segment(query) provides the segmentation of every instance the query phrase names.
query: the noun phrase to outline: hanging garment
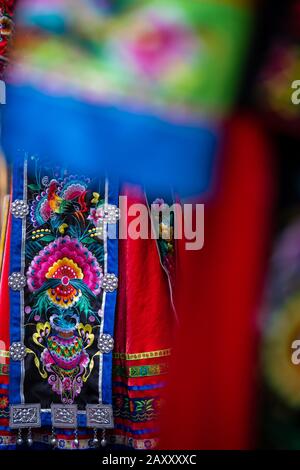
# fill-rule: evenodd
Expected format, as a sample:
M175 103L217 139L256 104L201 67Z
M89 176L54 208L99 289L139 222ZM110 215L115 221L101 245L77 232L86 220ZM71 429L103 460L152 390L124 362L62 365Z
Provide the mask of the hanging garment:
M199 252L185 251L184 240L179 241L177 252L178 277L177 306L181 324L177 334L170 369L170 377L160 443L161 449L249 449L257 447L259 380L257 370L259 362L258 347L260 320L259 315L267 261L274 193L273 156L263 129L253 116L238 114L227 123L222 155L216 176L216 189L210 199L198 199L206 202L205 219L205 248ZM179 373L185 380L178 380ZM172 432L176 425L176 433Z
M172 237L161 242L149 239L102 240L99 220L116 226L118 221L118 195L126 195L130 205L147 202L142 186L119 185L112 170L117 167L122 181L148 183L148 203L161 196L165 199L170 182L182 193L208 190L211 184L218 130L209 120L225 115L232 103L236 63L231 57L240 57L248 22L248 10L225 2L221 5L225 20L215 25L217 2L192 2L191 6L178 2L137 2L133 7L125 2L114 2L115 7L106 8L88 1L89 9L77 9L68 2L44 2L28 0L22 4L16 54L8 76L8 105L5 118L3 142L6 155L14 167L11 211L11 256L9 272L10 304L10 374L9 378L10 426L14 441L41 447L51 444L60 448L86 448L97 444L97 429L105 430L101 440L142 449L158 447L159 415L163 404L175 316L170 289L176 273L176 247ZM208 91L201 93L198 80L209 64L213 73L204 81ZM135 32L132 45L131 30L138 23L142 29ZM225 40L229 51L226 61L222 50ZM214 92L209 87L211 76L216 80ZM107 164L109 179L101 177ZM90 21L85 22L79 12L86 13Z
M2 226L3 245L3 256L0 280L0 303L1 307L0 314L0 424L1 428L0 437L0 449L4 448L5 449L15 448L15 437L9 427L9 343L9 321L10 317L9 300L9 292L8 283L10 256L10 246L11 224L9 214L9 206L7 203L6 218L7 223Z

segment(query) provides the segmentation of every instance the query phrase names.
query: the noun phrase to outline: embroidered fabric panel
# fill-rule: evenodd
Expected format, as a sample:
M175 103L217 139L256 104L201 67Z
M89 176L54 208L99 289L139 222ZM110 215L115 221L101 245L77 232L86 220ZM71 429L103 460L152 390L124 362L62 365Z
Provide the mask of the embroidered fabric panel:
M125 445L138 449L152 449L157 448L159 432L159 416L164 404L163 394L167 381L167 376L171 351L170 349L159 350L127 354L116 352L114 354L113 377L113 402L115 429L110 438L111 443L118 445Z
M77 405L79 412L85 410L86 404L111 403L111 379L114 317L117 282L117 240L107 240L105 228L107 223L118 223L118 212L115 205L108 203L117 201L117 191L113 194L106 181L70 174L67 169L52 167L49 163L40 161L38 157L30 157L25 164L23 173L22 162L18 161L14 173L14 193L11 211L13 219L13 233L11 249L12 257L9 281L11 293L11 342L10 353L11 359L10 396L12 404L41 403L42 424L51 424L50 404ZM86 425L85 413L78 415L78 425Z
M232 102L236 91L235 73L239 58L243 57L251 18L248 9L234 1L220 2L213 0L200 1L166 0L125 0L101 3L93 0L72 0L72 8L67 0L52 3L39 0L27 0L19 9L15 79L34 83L43 89L53 91L53 82L58 92L69 95L74 92L85 99L102 104L108 103L129 105L171 117L174 112L181 115L183 121L198 118L203 114L218 115L228 109Z

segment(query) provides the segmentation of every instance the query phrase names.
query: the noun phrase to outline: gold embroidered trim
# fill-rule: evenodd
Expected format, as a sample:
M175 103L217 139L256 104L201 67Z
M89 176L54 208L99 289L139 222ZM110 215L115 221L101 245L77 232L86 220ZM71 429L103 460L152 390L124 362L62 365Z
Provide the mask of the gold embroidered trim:
M168 370L168 363L162 364L143 365L133 366L129 366L125 367L121 365L116 364L113 368L113 374L116 376L131 378L149 377L162 375L167 374Z
M10 358L8 357L10 357L9 352L9 351L4 350L0 350L0 357Z
M161 357L170 356L171 354L171 350L170 348L168 349L160 350L148 352L137 353L131 354L116 352L112 356L116 359L135 360L146 359Z

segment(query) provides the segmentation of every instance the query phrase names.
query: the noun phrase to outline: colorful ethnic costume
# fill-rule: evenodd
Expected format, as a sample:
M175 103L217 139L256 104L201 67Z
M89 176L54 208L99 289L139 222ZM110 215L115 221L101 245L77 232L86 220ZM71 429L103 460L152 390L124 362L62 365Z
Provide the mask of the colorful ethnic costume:
M176 282L176 248L172 234L168 240L110 238L106 234L106 226L113 230L123 222L118 206L119 195L126 195L129 207L136 203L149 204L162 195L158 189L146 193L134 177L135 167L141 164L141 154L147 170L161 174L161 181L166 184L174 166L181 161L201 161L198 180L202 180L201 190L208 189L216 140L215 128L208 123L212 117L217 121L231 105L234 87L232 70L237 65L231 57L242 57L244 42L234 38L248 27L248 12L227 2L220 6L225 22L215 22L215 2L169 0L147 1L59 1L25 0L20 3L20 24L16 38L16 51L8 78L8 105L4 122L3 143L7 158L13 162L12 188L1 282L1 334L4 345L0 391L1 445L6 448L24 443L38 447L81 448L95 447L99 441L141 449L158 447L159 419L163 401L176 316L173 303L173 288ZM117 166L122 179L132 184L120 184L111 170L108 178L100 176L110 161ZM228 55L225 61L221 45L227 47ZM168 228L162 219L160 227L163 233ZM9 381L6 374L9 355ZM167 190L162 196L170 200Z

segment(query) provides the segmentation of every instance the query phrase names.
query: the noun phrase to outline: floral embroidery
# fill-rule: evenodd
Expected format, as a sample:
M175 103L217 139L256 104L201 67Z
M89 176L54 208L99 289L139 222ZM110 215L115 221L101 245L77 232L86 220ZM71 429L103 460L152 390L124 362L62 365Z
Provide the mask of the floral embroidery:
M45 247L33 260L30 265L27 275L28 285L30 291L35 292L43 290L43 293L47 293L49 300L59 307L67 309L79 301L83 290L89 295L94 295L99 294L102 275L102 271L100 266L96 259L87 248L82 245L77 239L72 239L68 236L59 238Z
M46 169L39 167L38 159L32 157L35 163L34 178L29 177L28 194L28 203L30 207L28 218L26 238L26 266L27 288L25 292L26 336L28 354L33 356L35 365L41 377L47 380L53 392L60 397L62 403L71 404L81 392L84 384L90 376L94 367L94 357L99 354L98 349L92 348L95 338L94 327L98 335L101 316L96 312L103 312L102 292L104 249L103 239L96 238L94 220L89 215L102 213L105 203L97 186L88 178L75 175L66 175L66 171L56 169L52 178ZM101 226L101 221L97 221L97 226ZM89 321L93 323L95 327L90 326ZM64 176L59 178L59 172Z
M159 233L158 234L158 247L162 263L164 267L168 273L172 282L174 282L175 262L175 258L174 254L175 250L174 227L174 212L167 209L164 213L164 206L165 202L164 199L158 198L150 204L156 206L160 209L160 213L156 216L160 218L157 220Z

